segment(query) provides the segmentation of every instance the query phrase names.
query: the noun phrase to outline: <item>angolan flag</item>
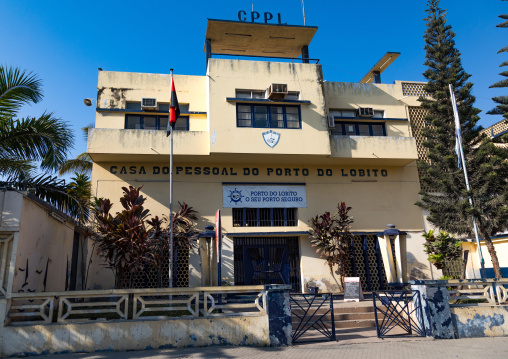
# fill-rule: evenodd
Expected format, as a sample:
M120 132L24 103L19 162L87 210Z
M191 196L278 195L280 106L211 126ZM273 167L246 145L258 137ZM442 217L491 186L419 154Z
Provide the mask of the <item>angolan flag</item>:
M172 69L171 72L171 91L170 108L168 124L167 131L167 136L171 135L170 134L171 129L174 129L176 122L176 121L180 114L180 110L179 106L173 78Z

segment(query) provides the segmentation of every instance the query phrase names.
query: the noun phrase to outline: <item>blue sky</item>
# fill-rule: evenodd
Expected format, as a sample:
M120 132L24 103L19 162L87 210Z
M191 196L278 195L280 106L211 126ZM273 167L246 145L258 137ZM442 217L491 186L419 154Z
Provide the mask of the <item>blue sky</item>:
M289 24L303 25L301 0L255 1L104 1L4 1L0 3L1 22L0 64L16 66L35 72L44 82L44 97L42 103L24 108L20 115L39 115L46 109L69 122L76 131L76 144L72 156L86 150L86 144L78 129L94 122L95 111L83 105L83 98L96 98L97 70L100 66L103 70L157 73L169 73L169 68L174 68L176 74L205 75L203 47L207 18L237 20L238 10L265 12L281 13L283 21ZM408 80L423 81L425 13L426 0L356 1L306 0L305 5L307 25L318 26L318 30L309 48L311 58L319 58L327 81L358 82L386 51L401 52L401 56L382 74L382 83L391 83L395 80ZM461 53L464 69L472 75L473 93L477 98L476 107L482 110L480 124L486 127L501 120L500 116L485 115L494 105L491 98L497 95L506 95L506 89L489 89L490 85L501 79L499 64L507 60L507 55L497 54L498 50L507 45L508 30L494 27L502 21L497 16L508 11L508 2L493 0L483 2L468 0L441 0L441 7L448 10L447 20L456 33L456 45Z

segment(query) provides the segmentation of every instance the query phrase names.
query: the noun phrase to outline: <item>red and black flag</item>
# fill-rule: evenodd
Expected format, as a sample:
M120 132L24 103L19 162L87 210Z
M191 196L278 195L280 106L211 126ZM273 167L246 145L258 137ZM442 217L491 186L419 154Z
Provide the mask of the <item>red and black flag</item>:
M168 124L167 131L167 136L171 135L170 134L171 128L174 129L176 122L176 121L180 114L180 110L179 106L173 78L173 71L171 68L171 91L170 108Z

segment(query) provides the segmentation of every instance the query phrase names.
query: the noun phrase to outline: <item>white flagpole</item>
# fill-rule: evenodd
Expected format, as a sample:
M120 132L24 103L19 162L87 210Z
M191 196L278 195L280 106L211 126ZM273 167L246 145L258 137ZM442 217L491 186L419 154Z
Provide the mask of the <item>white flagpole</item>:
M173 131L173 126L169 123L170 119L170 115L168 115L168 125L170 128L170 205L169 212L170 210L169 223L170 228L169 249L169 267L168 271L169 277L169 288L172 288L173 284L172 282L173 270L172 265L173 267ZM173 85L173 69L170 69L171 79L171 89Z
M455 120L456 134L456 141L458 141L458 147L456 144L456 147L460 148L460 158L465 179L467 192L470 192L470 187L466 167L465 159L462 144L461 128L460 123L457 107L456 101L452 86L453 85L449 84L449 88ZM476 241L478 249L478 253L481 270L480 274L482 278L486 279L487 278L486 274L484 258L483 258L476 220L473 214L472 218L475 236ZM473 203L472 198L473 197L469 196L469 202L472 209L473 207Z
M303 14L304 26L306 26L306 20L305 13L304 0L302 0L302 10Z

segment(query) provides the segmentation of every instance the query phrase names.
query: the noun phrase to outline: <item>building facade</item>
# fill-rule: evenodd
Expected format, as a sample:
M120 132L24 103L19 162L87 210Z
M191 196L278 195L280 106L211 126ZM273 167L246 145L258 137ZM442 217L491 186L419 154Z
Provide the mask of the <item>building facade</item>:
M208 20L205 48L206 56L206 76L191 76L176 74L174 80L181 111L174 136L174 203L185 202L198 211L198 230L214 223L216 210L221 209L223 234L222 263L222 281L233 284L290 283L295 291L305 290L307 285L318 285L322 291L334 291L338 289L324 261L312 246L308 232L310 219L327 211L334 213L342 200L352 207L354 240L353 259L349 266L349 275L361 277L364 290L374 290L386 287L386 279L376 237L391 222L407 234L408 278L439 278L440 274L433 273L422 249L424 224L421 210L415 205L420 187L416 161L420 154L415 133L421 130L424 121L416 98L423 93L423 83L397 80L394 84L380 84L380 68L375 66L360 83L328 82L324 80L321 65L309 57L308 46L318 28L213 20ZM166 132L170 95L170 75L99 71L95 129L89 133L88 152L94 162L92 177L93 196L110 198L116 211L123 186L141 187L152 215L167 215L169 211L169 166L170 142ZM174 284L180 286L197 286L217 283L214 252L207 249L206 240L202 240L188 253L179 253L178 262L183 271L178 270ZM103 288L112 287L113 276L94 261L89 282ZM244 59L227 59L223 55L239 54L250 56ZM272 61L256 58L268 55L273 57ZM289 61L285 58L299 58L300 62ZM380 63L394 60L386 56Z

